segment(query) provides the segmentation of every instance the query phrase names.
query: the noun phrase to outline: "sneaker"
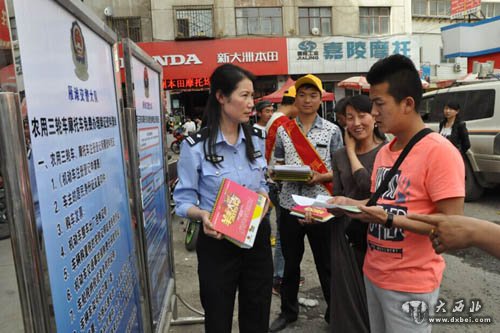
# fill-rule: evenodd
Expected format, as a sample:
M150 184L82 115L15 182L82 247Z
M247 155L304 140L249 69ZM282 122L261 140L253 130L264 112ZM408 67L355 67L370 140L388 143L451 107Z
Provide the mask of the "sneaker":
M305 282L305 278L304 276L300 276L299 285L299 287L302 287L303 286Z

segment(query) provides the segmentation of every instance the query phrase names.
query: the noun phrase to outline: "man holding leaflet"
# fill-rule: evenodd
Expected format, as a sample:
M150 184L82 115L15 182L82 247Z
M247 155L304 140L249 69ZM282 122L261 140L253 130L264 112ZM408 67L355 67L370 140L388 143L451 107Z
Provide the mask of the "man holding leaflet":
M283 182L283 186L280 196L281 213L279 226L285 265L283 280L281 286L281 314L270 326L270 332L277 332L283 329L290 323L297 320L299 309L297 297L300 277L300 264L304 251L304 236L307 235L313 254L320 282L325 300L329 304L330 259L329 232L329 223L305 225L299 222L297 217L290 214L290 210L295 204L292 198L292 194L296 194L313 197L319 194L330 195L332 191L331 155L338 149L342 147L342 139L340 129L335 125L320 117L317 113L321 105L321 98L323 90L321 79L309 74L298 79L295 84L296 96L295 104L298 109L298 114L297 118L282 125L278 130L276 139L274 156L277 164L298 165L309 165L313 171L313 176L307 183L291 182ZM325 320L329 320L329 308L325 316Z

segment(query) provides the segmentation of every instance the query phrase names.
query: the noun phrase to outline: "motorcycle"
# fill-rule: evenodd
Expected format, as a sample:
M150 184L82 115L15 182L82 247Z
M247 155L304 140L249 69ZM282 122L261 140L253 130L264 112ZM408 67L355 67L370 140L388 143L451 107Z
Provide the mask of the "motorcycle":
M186 233L184 244L185 242L185 247L188 251L192 251L196 249L196 245L198 237L201 227L200 221L188 220L187 219L187 225L185 229ZM172 219L175 214L175 203L173 199L173 194L175 187L178 182L177 174L173 172L174 167L172 167L172 171L168 171L172 176L169 182L170 198L170 202L171 208L170 210ZM182 221L181 224L186 223L186 222Z
M185 136L184 136L182 127L177 129L173 131L173 136L175 140L171 143L170 148L175 154L179 154L180 152L180 145Z
M2 186L0 189L0 240L6 239L10 237L10 233L9 226L7 218L7 210L6 203L5 190Z

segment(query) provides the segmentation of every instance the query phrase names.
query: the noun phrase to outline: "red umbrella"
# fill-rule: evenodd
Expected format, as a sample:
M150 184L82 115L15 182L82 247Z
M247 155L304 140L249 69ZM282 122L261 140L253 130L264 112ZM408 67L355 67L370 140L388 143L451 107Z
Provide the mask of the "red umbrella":
M338 86L346 89L359 90L368 90L370 86L365 77L363 76L354 76L346 79L338 83Z
M288 78L288 80L284 83L282 87L274 92L265 96L256 99L256 101L265 100L272 101L270 102L276 103L280 103L282 99L283 95L288 89L290 87L294 85L295 81L290 78Z
M338 87L342 87L346 89L359 90L368 91L371 85L367 82L366 77L362 76L354 76L346 79L338 83ZM429 87L429 83L425 80L421 80L422 88L426 89L427 88Z
M16 78L14 64L12 64L4 67L0 69L0 87L2 91L10 91L15 92L17 91Z

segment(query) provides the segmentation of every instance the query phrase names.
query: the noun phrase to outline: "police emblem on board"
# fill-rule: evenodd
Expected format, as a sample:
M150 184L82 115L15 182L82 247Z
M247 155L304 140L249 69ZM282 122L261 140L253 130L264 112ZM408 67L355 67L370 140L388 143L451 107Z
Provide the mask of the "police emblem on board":
M73 57L73 61L75 66L75 74L80 80L85 81L89 79L88 68L87 55L85 42L81 28L77 21L73 21L71 29L71 48Z
M148 98L149 98L149 80L147 67L145 65L144 70L144 77L143 79L144 83L144 87L145 97Z

